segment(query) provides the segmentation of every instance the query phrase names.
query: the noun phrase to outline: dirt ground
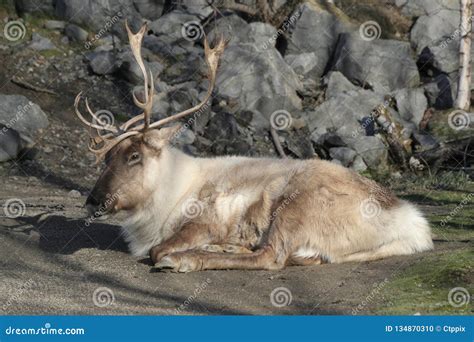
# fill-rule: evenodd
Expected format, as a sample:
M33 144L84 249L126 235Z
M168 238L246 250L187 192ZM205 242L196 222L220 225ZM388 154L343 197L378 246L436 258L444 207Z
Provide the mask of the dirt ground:
M136 258L127 253L126 246L121 237L117 219L104 222L92 222L88 227L83 220L86 214L83 205L85 197L71 197L68 190L35 177L11 176L2 177L4 185L0 192L0 198L20 198L25 204L24 215L16 219L4 217L0 218L0 253L2 280L0 284L0 302L5 313L12 314L363 314L378 313L380 308L392 305L379 289L410 267L427 259L457 250L472 248L472 241L437 242L435 251L405 257L395 257L378 261L361 263L331 264L308 267L290 267L279 272L259 271L209 271L185 274L154 272L147 259ZM287 297L282 299L285 306L272 305L271 292L280 287L286 288ZM103 302L94 294L103 290ZM425 206L425 211L433 210Z
M436 307L446 307L448 289L457 285L467 288L472 281L472 265L462 265L460 278L434 292L428 289L426 297L415 295L409 298L410 306L398 305L389 284L398 286L405 273L418 265L436 265L432 260L440 260L456 251L472 251L473 243L474 215L469 214L461 229L462 237L437 239L435 250L427 253L363 263L330 264L308 267L290 267L279 272L257 271L209 271L185 274L153 272L148 260L130 256L120 235L119 218L85 225L83 204L87 193L99 173L99 167L92 166L93 158L86 152L87 133L73 116L73 100L78 91L85 89L94 95L93 105L106 98L108 103L124 108L131 103L129 93L106 77L95 80L74 80L66 83L61 77L71 68L85 68L85 64L75 59L78 64L56 66L59 61L39 56L24 55L21 50L13 57L7 49L0 52L0 92L7 94L22 94L41 106L50 118L51 126L35 147L35 152L16 161L0 164L0 205L11 199L19 199L25 205L23 214L17 218L9 218L0 211L0 313L5 314L368 314L386 312L392 307L402 308L398 312L408 314L437 312ZM459 201L443 202L429 202L423 196L413 198L429 216L447 215ZM19 75L38 85L38 76L48 80L43 86L62 95L44 94L18 87L8 80L14 75ZM418 280L399 289L405 295L416 294L432 283ZM449 312L473 314L473 308L469 304ZM63 61L75 61L65 57ZM36 71L28 71L30 66Z

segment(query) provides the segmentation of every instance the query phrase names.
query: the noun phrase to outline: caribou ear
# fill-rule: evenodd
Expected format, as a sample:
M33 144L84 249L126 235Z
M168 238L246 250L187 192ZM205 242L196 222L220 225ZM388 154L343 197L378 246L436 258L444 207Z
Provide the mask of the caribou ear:
M179 136L182 131L182 125L178 124L169 127L165 127L160 129L152 129L144 133L143 138L143 142L148 146L155 149L160 150L165 146L173 142L174 139L179 137Z
M175 124L175 125L167 127L162 128L158 130L159 135L160 139L165 140L169 142L171 142L175 139L180 137L179 136L183 131L183 126L180 124Z

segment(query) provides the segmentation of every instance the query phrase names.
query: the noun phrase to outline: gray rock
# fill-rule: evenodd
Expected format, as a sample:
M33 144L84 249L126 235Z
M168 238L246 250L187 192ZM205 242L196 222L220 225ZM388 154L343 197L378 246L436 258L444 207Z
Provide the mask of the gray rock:
M100 52L95 52L91 54L90 59L90 65L93 72L99 75L111 74L111 73L115 72L117 68L116 64L116 60L113 53L106 51Z
M38 33L37 32L33 32L32 36L32 40L30 44L29 45L30 48L39 51L48 50L52 50L56 49L55 45L51 42L51 40L47 38L42 36Z
M292 111L296 109L301 109L301 101L296 92L303 87L298 77L274 48L261 51L255 44L232 45L227 48L223 56L217 79L218 94L226 98L234 99L238 102L240 110L248 110L257 109L266 119L266 126L268 129L268 121L273 111L281 109ZM254 116L254 124L263 123Z
M376 136L365 136L361 137L358 137L352 141L348 140L348 146L352 147L358 154L363 160L368 167L374 169L382 168L386 165L387 161L387 157L388 153L387 148L381 140Z
M308 123L308 127L311 133L311 137L314 142L319 145L341 147L346 146L356 151L357 153L370 168L376 168L384 164L387 154L387 149L383 143L375 136L367 136L369 127L363 124L370 116L373 109L384 102L384 95L367 90L360 89L356 91L351 91L334 96L325 101L313 111L303 113L303 116ZM331 144L329 138L331 138Z
M6 95L0 94L0 122L9 129L11 128L18 132L22 137L23 140L36 140L41 135L43 131L49 124L48 118L38 105L30 101L25 97L21 95Z
M292 14L287 21L289 25L286 32L289 36L288 48L285 54L299 54L307 52L316 54L316 66L313 70L313 77L318 80L322 75L334 51L338 35L349 30L349 26L330 13L315 5L308 3L302 3Z
M68 192L68 196L74 198L79 198L81 197L81 193L77 190L73 189Z
M124 26L124 20L126 17L132 28L137 29L142 20L135 6L131 4L131 0L119 0L115 1L101 0L91 0L87 1L79 0L55 0L55 12L56 16L81 26L89 28L93 34L103 31L117 34L121 39L126 39L126 34Z
M347 167L351 165L355 158L357 154L357 152L350 148L344 147L336 147L329 149L329 153L331 157L331 158L339 160L341 164Z
M207 0L195 0L191 1L186 1L178 2L178 6L182 7L183 10L188 13L199 16L200 18L204 18L209 16L213 12L213 8L209 5L211 3ZM215 6L219 3L214 3Z
M366 131L360 122L369 117L373 109L384 102L384 95L361 89L359 90L346 93L341 93L337 96L331 97L320 105L313 111L304 113L304 117L308 124L308 127L312 135L313 141L320 144L321 138L325 138L325 133L335 133L347 144L348 139L366 135Z
M72 41L85 42L88 38L88 32L80 27L74 24L67 24L65 28L65 33L68 38Z
M351 83L342 73L335 71L329 73L328 77L326 93L326 99L339 96L342 93L348 93L348 92L360 90L360 88Z
M65 28L66 24L64 21L52 20L47 20L46 22L45 20L44 26L46 29L55 30L62 30Z
M183 127L178 131L178 134L174 137L173 142L175 144L179 146L189 145L193 144L196 138L194 132L190 129Z
M443 8L418 18L410 33L410 40L418 55L422 62L427 61L439 70L446 73L450 73L458 70L459 60L458 53L460 33L458 29L460 22L460 13L458 8L457 10Z
M275 45L270 43L275 41L277 36L277 31L272 25L265 23L258 22L254 22L249 24L249 28L247 40L251 43L255 43L256 45L260 45L265 48Z
M412 57L411 49L409 44L405 42L393 40L385 40L379 39L371 41L362 40L359 34L341 34L335 54L335 63L333 69L342 72L350 81L363 85L367 85L380 92L386 92L398 89L415 87L419 84L420 78L416 64Z
M446 9L450 9L458 12L460 8L458 0L432 0L428 1L424 0L396 0L395 2L396 6L400 7L403 14L414 18L423 16L424 15L435 14L441 10Z
M350 167L351 169L357 172L361 172L367 170L367 166L362 157L358 155L356 157L352 163L352 164Z
M398 112L403 120L413 123L417 127L418 127L427 108L428 104L423 88L407 89L405 88L397 91L393 94L397 104Z
M437 109L445 109L452 108L454 103L455 92L452 86L452 81L448 75L444 74L439 74L441 75L436 76L432 82L425 83L423 86L430 107L433 107Z
M213 41L222 35L227 39L229 39L229 45L232 45L246 43L253 43L261 50L274 47L277 34L275 28L269 24L258 22L248 24L245 20L234 14L225 16L217 20L215 24L208 34L209 41Z
M12 128L8 128L8 127L0 123L0 162L8 161L17 157L21 150L22 142L19 133Z
M424 134L416 132L415 131L413 135L420 147L418 150L427 150L435 148L439 146L439 142L432 136L428 134Z
M16 9L20 14L27 13L42 13L50 15L54 14L54 0L44 0L40 1L36 0L16 0L14 1Z
M317 57L316 53L312 52L297 54L291 54L285 55L284 59L292 68L295 72L297 74L304 77L304 76L311 75L313 71L318 65Z
M237 15L233 14L218 19L212 27L208 34L209 41L213 41L221 35L225 36L229 41L229 45L239 44L243 42L247 42L247 39L250 28L248 23Z
M133 0L134 5L141 16L150 20L155 20L159 18L162 14L164 6L166 1L164 0Z
M131 52L132 51L128 49L118 56L117 67L120 69L120 73L124 76L126 80L134 84L140 85L143 84L143 75L140 69ZM155 79L159 76L164 69L164 66L160 62L156 61L149 62L144 59L144 62L146 69L151 71ZM147 54L147 49L142 49L143 57Z
M198 41L202 41L204 34L203 28L198 18L194 15L179 11L173 11L166 14L149 24L149 30L161 40L167 43L173 43L180 40L182 43Z

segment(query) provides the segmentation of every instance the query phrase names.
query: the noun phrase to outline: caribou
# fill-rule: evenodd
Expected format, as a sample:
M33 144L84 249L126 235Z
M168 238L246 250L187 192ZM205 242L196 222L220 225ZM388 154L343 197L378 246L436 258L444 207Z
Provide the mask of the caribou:
M119 126L101 123L85 98L85 106L92 119L87 120L79 109L82 92L75 99L75 112L81 121L96 132L88 147L96 156L98 161L105 161L105 168L85 202L90 215L126 212L123 231L131 253L137 256L150 255L154 267L179 272L186 272L213 269L249 269L279 270L288 265L309 265L371 260L397 255L406 255L431 249L433 245L429 224L420 211L412 204L396 197L391 191L347 168L319 159L301 160L229 156L210 158L198 158L186 154L174 146L173 139L180 134L180 126L172 123L202 109L211 99L216 82L218 65L227 43L223 38L217 39L212 49L204 36L204 58L207 65L208 90L202 101L193 107L152 123L151 116L154 92L154 77L147 69L142 58L141 43L147 29L145 24L136 34L125 23L133 55L143 75L145 95L140 101L132 91L134 102L143 112Z

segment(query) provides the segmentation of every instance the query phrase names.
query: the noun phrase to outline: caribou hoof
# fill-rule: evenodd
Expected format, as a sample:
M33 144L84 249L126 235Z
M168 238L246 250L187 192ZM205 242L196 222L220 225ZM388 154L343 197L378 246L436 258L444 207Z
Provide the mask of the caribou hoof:
M156 263L155 263L154 267L163 270L169 270L172 272L181 273L185 273L200 270L200 263L198 259L188 255L181 253L173 253L175 254L168 255L164 257Z

